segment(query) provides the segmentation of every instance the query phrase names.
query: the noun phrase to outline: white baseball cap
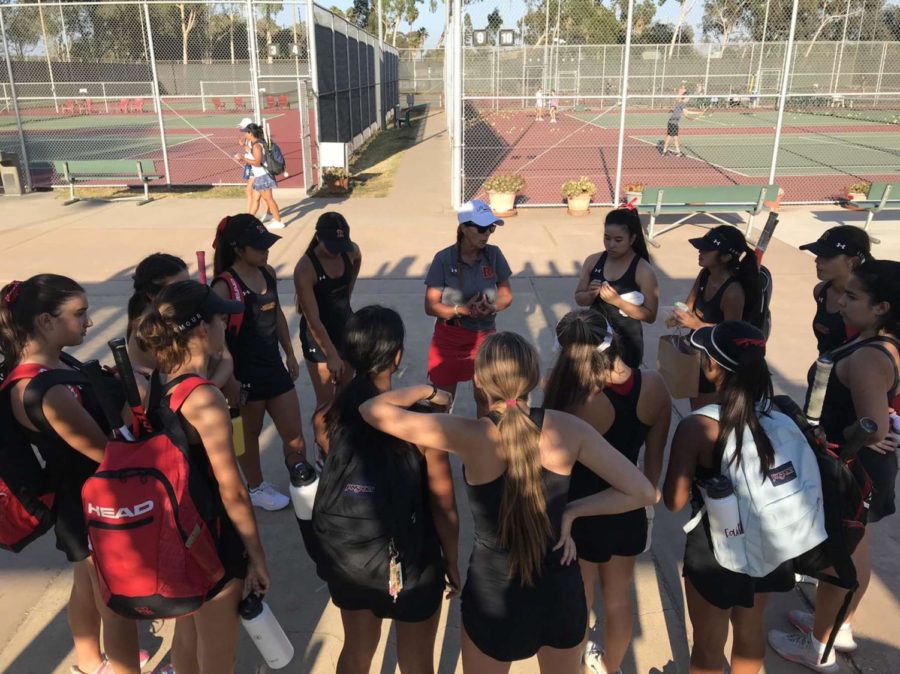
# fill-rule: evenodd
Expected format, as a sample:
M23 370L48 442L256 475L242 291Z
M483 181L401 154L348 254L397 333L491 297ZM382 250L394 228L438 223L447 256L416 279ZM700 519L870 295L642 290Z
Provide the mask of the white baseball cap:
M247 117L242 118L237 126L238 129L243 130L247 128L250 125L254 123L254 119Z

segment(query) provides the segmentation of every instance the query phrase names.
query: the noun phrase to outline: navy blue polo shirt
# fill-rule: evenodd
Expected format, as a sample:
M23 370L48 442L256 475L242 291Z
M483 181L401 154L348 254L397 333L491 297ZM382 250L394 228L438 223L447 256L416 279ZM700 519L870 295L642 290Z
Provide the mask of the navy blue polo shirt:
M497 302L497 284L507 281L511 275L511 270L504 256L497 246L487 245L472 264L459 260L457 247L455 244L440 251L435 255L425 279L426 287L442 289L442 302L448 306L463 305L481 291L491 303ZM462 316L458 319L461 326L474 331L490 330L495 328L495 315L482 318L474 318Z

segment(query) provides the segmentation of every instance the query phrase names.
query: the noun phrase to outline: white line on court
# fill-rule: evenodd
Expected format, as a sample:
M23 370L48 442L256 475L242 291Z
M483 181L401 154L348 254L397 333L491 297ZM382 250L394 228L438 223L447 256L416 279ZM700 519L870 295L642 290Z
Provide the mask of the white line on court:
M707 161L698 157L687 156L686 158L695 160L714 167L718 169L732 173L747 178L753 177L731 168ZM653 146L654 148L657 147L655 143L633 136L627 136L630 138L639 142Z
M517 169L515 170L520 171L543 156L579 131L589 125L597 126L599 128L606 128L599 125L593 124L594 120L598 119L617 107L617 105L613 105L580 126L567 135L561 138L555 143Z

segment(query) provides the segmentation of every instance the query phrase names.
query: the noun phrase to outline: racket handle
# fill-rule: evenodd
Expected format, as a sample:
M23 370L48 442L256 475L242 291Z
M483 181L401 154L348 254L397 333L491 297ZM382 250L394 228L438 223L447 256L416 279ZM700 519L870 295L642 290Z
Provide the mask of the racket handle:
M806 416L809 423L814 426L818 426L820 421L825 396L830 375L834 365L832 359L827 355L823 355L816 361L814 377L806 407Z
M81 370L88 380L94 391L104 415L111 430L117 431L125 437L127 430L120 411L106 393L101 367L98 360L94 359L83 363Z
M143 407L141 397L127 350L125 338L119 337L109 341L108 345L112 352L116 367L126 395L127 402L132 409Z
M205 251L201 250L200 251L196 251L196 255L198 267L198 281L203 284L207 284L207 273L205 255Z
M770 212L766 223L756 245L755 250L757 258L757 262L761 263L764 254L773 236L775 229L778 224L778 214L774 212Z

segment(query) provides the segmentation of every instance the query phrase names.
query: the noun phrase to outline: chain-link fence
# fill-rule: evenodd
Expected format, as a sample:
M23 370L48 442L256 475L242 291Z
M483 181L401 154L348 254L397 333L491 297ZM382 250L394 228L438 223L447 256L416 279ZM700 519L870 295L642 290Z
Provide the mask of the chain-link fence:
M177 2L120 0L78 2L29 2L0 5L0 149L18 154L32 188L63 183L65 162L73 172L97 173L97 183L121 184L128 181L137 160L151 162L155 172L170 184L240 184L243 170L235 156L239 149L238 121L245 117L260 121L286 154L287 171L278 179L282 185L308 188L315 183L317 104L324 105L324 119L349 142L376 122L374 95L377 39L343 21L344 59L318 65L344 69L323 101L317 101L310 20L333 15L303 0L216 2L200 0ZM397 98L396 54L388 48L383 67L391 67L380 79L389 92L382 102L392 110ZM333 104L343 96L347 99L347 109Z
M795 18L790 0L766 0L733 3L716 0L683 0L673 8L664 3L631 3L600 4L578 0L546 0L526 4L511 16L490 13L485 26L476 26L462 7L444 57L462 64L460 84L447 83L447 94L457 94L448 111L459 176L452 195L455 203L484 193L484 182L493 175L518 173L526 183L519 200L523 206L562 205L562 183L585 176L596 185L595 203L617 203L628 186L692 186L779 183L788 202L824 202L844 197L852 182L900 179L900 5L894 0L799 0Z
M399 50L399 87L401 96L405 96L411 104L427 104L439 108L443 106L444 83L444 49L405 48Z

